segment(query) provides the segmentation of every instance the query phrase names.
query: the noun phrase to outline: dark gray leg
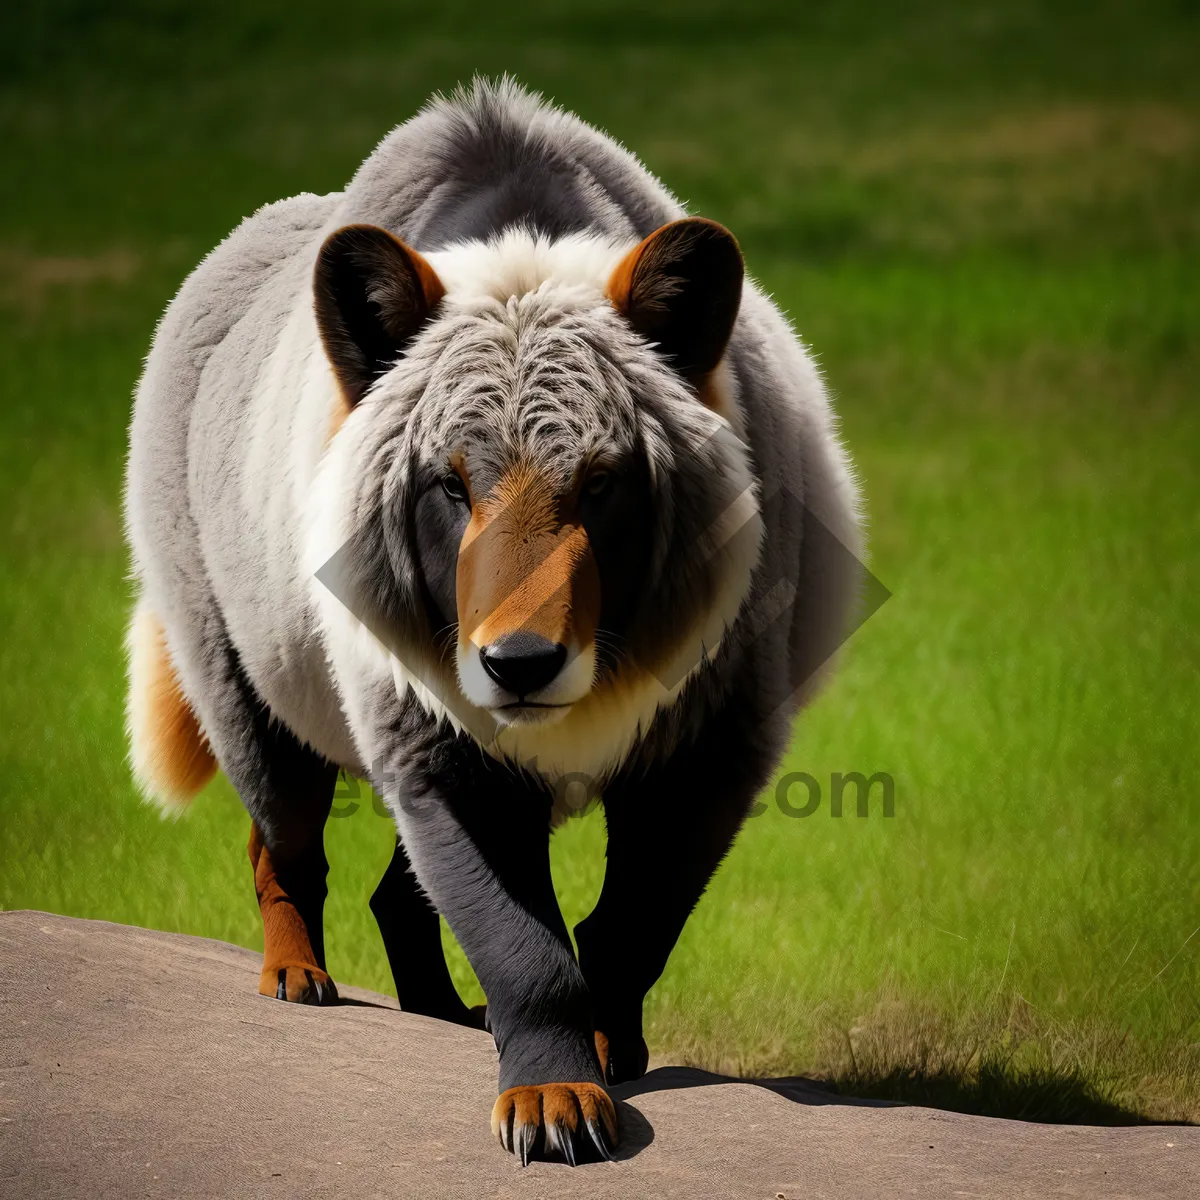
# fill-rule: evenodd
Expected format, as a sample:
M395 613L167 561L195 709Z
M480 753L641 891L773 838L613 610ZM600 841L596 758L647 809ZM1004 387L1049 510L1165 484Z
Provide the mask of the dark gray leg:
M643 999L660 976L685 923L745 818L765 771L765 759L740 727L746 717L728 714L714 720L701 741L677 751L670 761L627 783L618 780L604 793L608 839L605 883L594 911L575 928L580 964L594 1003L598 1050L605 1059L605 1081L615 1084L640 1077L646 1070L648 1055L642 1027Z
M223 766L254 820L248 849L264 928L264 959L259 991L287 1001L316 1004L336 1003L337 989L325 969L323 914L328 866L322 837L332 802L337 769L300 743L259 705L252 714L249 734L241 740L248 751Z
M540 1149L555 1149L570 1160L589 1153L608 1155L616 1137L615 1108L604 1090L594 1047L591 1002L554 895L549 866L549 793L520 772L492 762L473 745L452 746L453 736L410 705L392 743L398 748L391 768L400 788L376 785L392 804L401 838L422 884L464 948L487 996L489 1025L500 1055L499 1097L493 1112L493 1128L504 1145L527 1160Z
M323 916L328 866L323 845L324 826L332 804L337 770L274 719L246 678L213 604L204 619L177 628L171 639L203 672L206 684L197 698L200 718L219 763L254 821L248 848L264 930L264 962L259 983L259 992L288 1001L323 1004L337 1001L337 991L325 968Z
M452 982L442 949L440 923L437 912L419 886L402 843L398 839L394 855L370 902L382 936L402 1009L461 1024L478 1024L459 996Z

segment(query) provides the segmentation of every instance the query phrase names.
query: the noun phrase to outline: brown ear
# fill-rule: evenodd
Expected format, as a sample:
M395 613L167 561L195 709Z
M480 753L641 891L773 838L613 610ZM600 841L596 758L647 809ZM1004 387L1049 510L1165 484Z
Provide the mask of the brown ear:
M348 405L355 405L372 383L395 363L412 337L440 303L445 289L428 261L382 227L362 224L346 226L329 235L319 252L314 273L314 305L322 342Z
M610 278L607 294L612 303L646 339L657 344L658 349L684 377L698 387L722 359L740 304L745 267L735 237L720 224L701 218L687 218L667 224L648 236L623 259Z

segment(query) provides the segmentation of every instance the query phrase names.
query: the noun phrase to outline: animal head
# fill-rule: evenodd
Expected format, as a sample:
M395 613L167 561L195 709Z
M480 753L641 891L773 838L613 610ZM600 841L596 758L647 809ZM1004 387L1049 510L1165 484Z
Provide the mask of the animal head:
M743 260L732 234L713 222L692 218L670 223L631 248L580 235L551 241L521 230L423 255L381 228L351 225L330 235L319 253L314 276L316 322L341 398L331 456L341 465L348 568L368 624L393 649L398 671L430 708L510 752L538 754L536 741L515 732L580 720L611 727L601 758L618 757L716 647L747 594L761 536L748 449L734 433L733 378L722 362L736 320L743 283Z

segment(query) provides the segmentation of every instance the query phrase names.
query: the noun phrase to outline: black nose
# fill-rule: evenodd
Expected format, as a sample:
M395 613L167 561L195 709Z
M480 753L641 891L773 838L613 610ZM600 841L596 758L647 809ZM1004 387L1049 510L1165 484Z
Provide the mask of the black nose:
M528 696L548 684L557 676L565 661L567 652L565 646L529 632L519 631L501 637L479 651L481 662L488 675L503 688L521 698Z

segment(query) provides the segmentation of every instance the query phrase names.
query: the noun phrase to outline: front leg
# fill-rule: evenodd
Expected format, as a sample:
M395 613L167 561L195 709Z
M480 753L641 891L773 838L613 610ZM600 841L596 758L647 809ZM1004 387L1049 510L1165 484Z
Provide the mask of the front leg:
M608 837L605 881L595 909L575 930L581 968L594 1001L597 1049L609 1086L639 1078L648 1068L648 1049L643 1036L642 1018L644 997L662 973L680 933L713 874L730 847L764 778L766 759L747 725L747 714L727 713L715 717L704 736L650 771L625 781L618 779L606 791L604 801Z
M499 1052L499 1096L493 1110L491 1127L504 1146L527 1162L536 1152L557 1151L570 1163L585 1157L610 1157L617 1140L615 1109L605 1089L594 1047L591 1000L554 895L549 864L550 795L524 774L485 760L478 748L453 741L406 753L394 772L400 787L376 784L392 805L401 837L420 883L450 925L479 978L487 998L488 1023Z
M393 858L370 901L384 944L402 1010L465 1025L479 1025L456 992L443 952L439 917L415 878L402 842L398 838Z

